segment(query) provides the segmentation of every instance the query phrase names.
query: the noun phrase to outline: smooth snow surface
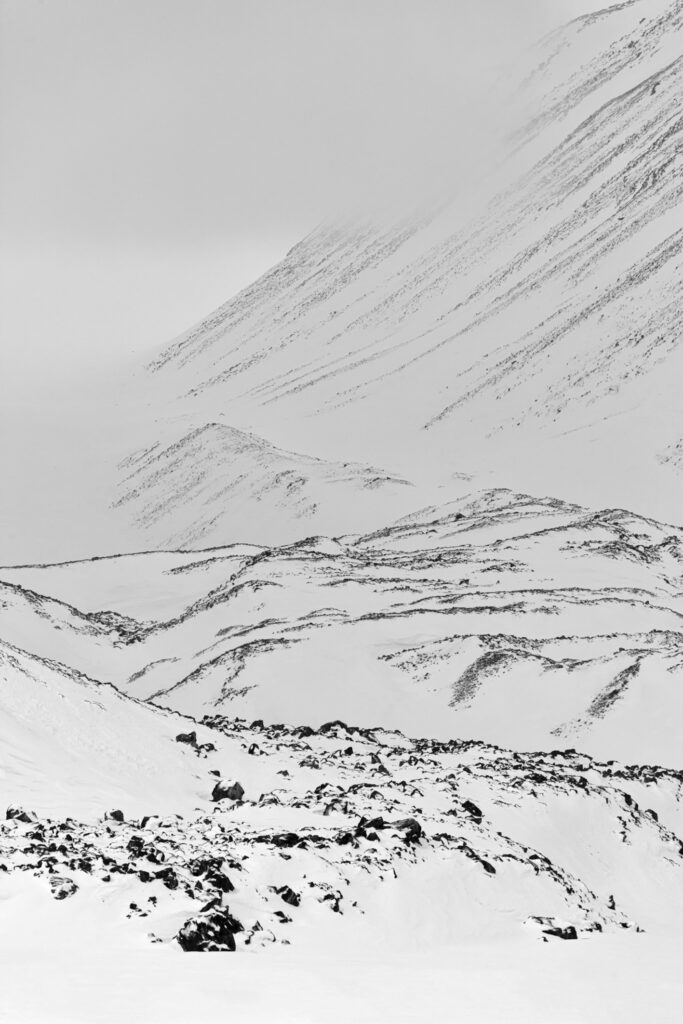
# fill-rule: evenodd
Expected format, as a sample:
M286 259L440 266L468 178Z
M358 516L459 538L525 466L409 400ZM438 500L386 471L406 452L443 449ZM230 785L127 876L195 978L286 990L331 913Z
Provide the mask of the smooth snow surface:
M355 937L340 947L314 948L302 953L279 949L260 957L242 957L217 970L214 958L162 949L116 948L83 948L79 929L69 935L63 922L56 923L57 908L34 908L33 922L41 927L42 951L36 952L34 937L26 935L18 913L14 942L0 953L3 970L3 1007L6 1021L19 1024L120 1024L121 1020L142 1024L222 1024L228 1019L238 1024L346 1024L351 1020L364 1024L458 1020L485 1024L639 1024L646 1019L662 1024L679 1024L683 995L679 968L683 950L680 940L653 940L643 936L606 938L601 945L569 943L530 950L525 943L451 947L439 950L402 952L360 948Z

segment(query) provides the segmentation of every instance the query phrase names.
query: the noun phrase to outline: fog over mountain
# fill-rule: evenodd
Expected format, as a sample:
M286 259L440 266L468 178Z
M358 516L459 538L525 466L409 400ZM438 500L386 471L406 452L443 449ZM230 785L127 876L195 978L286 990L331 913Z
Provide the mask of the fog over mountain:
M6 204L6 371L3 375L0 588L0 914L3 1017L17 1021L235 1021L444 1020L553 1022L676 1021L680 1012L683 885L683 420L681 416L683 1L543 4L338 4L155 4L97 5L101 24L83 4L8 6L10 100L3 130L14 147L5 173L20 204ZM52 95L28 83L16 54L31 53L40 83L76 52L82 60ZM196 310L195 326L159 330ZM220 260L233 286L217 295ZM51 323L56 294L69 315ZM28 138L43 162L26 162Z

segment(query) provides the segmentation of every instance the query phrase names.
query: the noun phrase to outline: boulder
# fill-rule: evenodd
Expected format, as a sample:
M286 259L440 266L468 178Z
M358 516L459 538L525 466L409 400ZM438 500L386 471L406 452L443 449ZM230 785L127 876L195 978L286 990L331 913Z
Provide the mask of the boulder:
M324 735L333 732L343 731L348 732L348 726L342 720L334 720L325 723L318 728L318 733Z
M242 924L231 915L228 907L216 906L210 903L197 915L187 920L175 937L184 951L234 951L236 947L235 935L243 930Z
M15 820L24 823L36 823L38 819L34 812L26 810L20 807L8 806L6 812L6 820Z
M423 832L422 827L418 821L414 818L406 818L394 822L392 826L404 832L404 838L406 842L415 842L419 840Z
M166 867L155 872L154 877L162 881L165 886L170 890L177 889L179 884L178 877L173 867Z
M177 742L188 744L194 747L198 746L197 745L197 738L196 731L192 731L188 733L180 733L175 737Z
M212 792L212 800L216 802L225 799L229 799L235 801L240 801L244 796L245 791L241 784L237 781L227 781L223 780L216 783Z
M463 802L463 808L473 819L477 823L481 823L483 816L481 809L478 806L468 799Z
M52 895L56 900L62 900L72 896L79 890L77 885L70 877L57 876L55 875L50 878L50 884Z
M300 894L295 891L288 885L282 885L274 890L281 898L287 904L294 907L299 907L301 899Z

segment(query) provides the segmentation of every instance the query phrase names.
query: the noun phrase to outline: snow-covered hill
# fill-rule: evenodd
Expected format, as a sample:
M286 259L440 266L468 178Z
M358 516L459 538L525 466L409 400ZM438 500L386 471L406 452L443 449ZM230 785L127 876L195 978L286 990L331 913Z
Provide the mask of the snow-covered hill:
M594 513L560 501L493 490L420 511L368 535L322 538L276 547L237 546L192 553L152 553L61 565L0 570L3 606L2 639L37 656L118 686L123 692L196 717L213 711L288 722L309 721L315 725L340 716L366 726L378 724L427 735L479 738L520 749L576 746L597 756L679 766L682 701L683 531L615 509Z
M262 529L262 540L282 538L282 519L287 524L314 521L321 529L338 527L348 508L349 526L358 527L364 518L371 520L388 511L408 507L414 500L411 483L370 467L349 463L333 463L284 451L258 437L218 423L211 423L192 431L165 447L158 444L123 461L124 489L115 506L131 511L141 535L157 543L162 535L164 546L198 547L205 538L243 533L242 523L249 519L251 536Z
M133 952L138 966L126 967L127 1000L136 1003L148 971L190 978L194 965L167 960L175 952L213 949L266 955L270 946L292 945L299 971L321 946L343 958L348 970L353 955L392 966L395 985L397 952L410 953L409 977L426 954L435 964L444 950L458 962L474 944L479 956L512 964L522 954L534 970L543 962L541 942L589 944L594 964L612 947L622 960L647 956L653 941L676 944L683 906L682 773L601 762L572 751L518 754L484 743L412 739L396 732L330 722L317 729L212 717L173 738L167 713L148 708L143 737L134 727L107 736L97 721L109 717L126 727L142 724L146 712L127 698L118 698L130 710L118 713L93 685L81 679L81 708L70 698L71 739L89 737L88 755L109 754L109 773L56 756L49 761L50 777L29 789L16 773L7 792L25 802L11 805L0 827L0 905L14 959L28 942L35 955L39 934L46 947L89 966L71 990L70 1021L111 1018L82 1008L83 993L91 997L90 960L97 949L95 975L117 973ZM2 995L17 1010L13 1020L41 1019L34 1007L46 1001L27 990L20 996L9 976ZM205 1004L205 984L193 988L191 1020L220 1020L221 1007ZM260 985L237 998L241 1020L260 1020ZM248 963L239 960L219 969L238 986ZM287 1000L278 1019L299 1020L300 1003ZM323 1000L316 1019L343 1019ZM73 792L62 792L55 808L56 783L69 780ZM136 791L129 789L131 755L136 756ZM161 1020L158 994L150 1020ZM676 1001L673 995L661 1003L666 1013ZM190 787L196 806L184 803ZM113 789L121 799L111 807Z

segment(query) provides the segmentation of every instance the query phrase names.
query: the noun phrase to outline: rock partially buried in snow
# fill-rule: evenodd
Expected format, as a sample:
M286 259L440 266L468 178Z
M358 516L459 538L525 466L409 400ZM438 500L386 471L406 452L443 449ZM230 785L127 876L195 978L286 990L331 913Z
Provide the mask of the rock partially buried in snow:
M197 736L196 731L192 731L188 733L181 733L175 736L176 742L188 744L192 746L197 746Z
M422 827L418 821L414 818L401 819L393 823L394 827L404 832L404 837L406 842L415 842L419 840L423 832Z
M240 801L244 796L245 791L242 785L237 781L225 781L223 780L216 783L212 792L212 800L216 802L225 799L229 799L235 801Z
M294 907L299 907L301 900L301 896L288 885L282 885L274 890L281 898L287 904Z
M193 748L197 754L205 754L216 750L215 746L212 742L198 743L196 731L194 730L188 733L180 733L175 736L176 742L185 744Z
M475 822L479 823L482 821L483 815L481 809L469 799L468 799L463 802L462 807L472 818Z
M72 896L79 890L77 885L70 877L52 876L50 879L50 884L52 895L56 900L62 900Z
M228 908L216 905L216 901L211 901L199 914L185 922L176 937L179 944L185 952L202 951L234 951L236 947L235 935L243 930L242 924L231 915Z
M37 817L34 812L25 810L24 808L13 806L9 806L6 811L6 820L13 820L28 824L37 822Z

